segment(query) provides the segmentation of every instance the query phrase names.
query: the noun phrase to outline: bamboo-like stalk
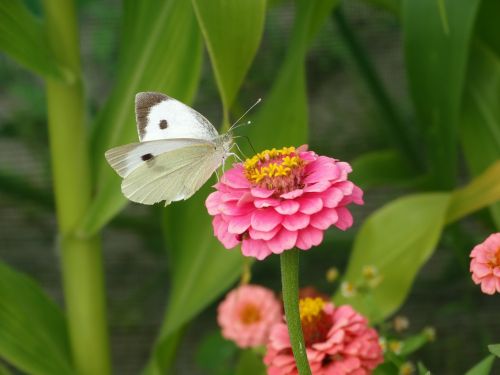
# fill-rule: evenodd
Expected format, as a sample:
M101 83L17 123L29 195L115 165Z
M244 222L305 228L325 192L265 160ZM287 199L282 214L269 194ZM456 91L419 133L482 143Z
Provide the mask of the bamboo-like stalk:
M85 109L83 87L81 80L81 72L77 21L74 0L44 0L44 7L46 26L49 43L59 63L67 68L74 79L70 82L50 80L46 81L49 131L53 176L58 223L65 302L75 372L81 375L106 375L111 373L106 316L103 269L100 239L96 236L89 238L79 238L74 235L75 229L89 206L91 199L91 180L87 139L85 124Z

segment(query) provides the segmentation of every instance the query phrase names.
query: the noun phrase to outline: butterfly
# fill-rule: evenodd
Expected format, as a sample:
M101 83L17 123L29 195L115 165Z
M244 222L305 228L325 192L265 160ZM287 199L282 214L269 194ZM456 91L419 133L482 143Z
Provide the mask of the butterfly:
M121 189L124 195L131 201L149 205L165 200L165 206L172 202L187 199L195 193L225 161L228 157L235 154L231 152L233 141L231 130L221 136L212 124L202 115L193 109L177 100L164 94L155 92L141 92L135 96L135 110L139 142L116 147L106 151L105 156L109 164L123 179Z

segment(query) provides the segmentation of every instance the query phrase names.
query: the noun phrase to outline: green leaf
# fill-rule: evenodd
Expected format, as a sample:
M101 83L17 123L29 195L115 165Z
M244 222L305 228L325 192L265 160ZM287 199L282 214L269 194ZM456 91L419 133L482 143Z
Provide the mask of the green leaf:
M500 344L490 344L492 345L488 345L488 348L491 353L500 358Z
M256 116L252 126L245 128L245 133L249 136L258 151L266 148L289 146L293 145L297 146L306 142L308 133L307 129L308 121L307 95L306 88L305 61L308 47L317 32L334 7L338 4L338 0L321 0L317 1L297 0L296 5L295 19L291 38L285 59L277 74L276 80L270 93L263 97L262 107Z
M469 46L479 0L404 0L402 10L404 45L408 78L413 101L426 135L433 176L439 188L452 188L455 182L457 170L457 144L460 110Z
M457 190L453 192L447 214L446 221L448 222L452 222L469 214L479 209L500 201L500 160L491 166L464 188Z
M388 11L396 16L399 16L401 7L401 0L365 0L365 2Z
M177 202L169 207L165 212L164 225L171 263L171 274L172 278L168 305L161 332L145 373L149 375L156 374L163 374L170 365L165 359L161 349L177 329L191 319L228 288L238 277L242 271L243 259L238 248L231 251L225 250L214 236L210 217L206 211L204 202L211 188L207 183L203 188L187 201Z
M373 375L399 375L399 371L398 367L394 364L390 362L385 362L380 365L374 370Z
M46 33L40 20L32 14L23 1L19 0L0 1L0 49L32 71L45 77L62 80L69 82L75 79L75 77L68 68L64 68L58 64L49 47L46 37Z
M414 335L403 340L401 351L397 354L404 357L409 355L413 353L422 347L429 342L428 336L425 332L421 332L421 333Z
M4 358L21 370L27 373L45 375L72 374L73 371L65 320L59 308L49 299L35 282L26 276L11 269L5 263L0 263L0 357Z
M233 102L254 57L261 40L265 16L266 0L244 0L240 1L222 0L191 0L211 59L213 69L223 104L225 125L228 125L228 112Z
M450 193L431 193L411 195L391 202L374 212L363 224L355 240L354 247L344 279L356 285L362 281L362 270L364 266L372 265L378 269L382 277L381 283L366 295L361 293L349 298L343 297L338 291L335 296L336 303L350 303L376 323L391 314L402 304L409 291L416 274L431 255L438 241L444 225L459 219L500 199L500 160L463 188ZM399 272L402 268L406 272Z
M241 273L243 265L243 258L238 247L231 251L225 249L214 235L211 223L211 218L206 210L204 202L211 189L211 184L206 184L206 186L196 193L188 202L177 202L166 210L164 224L171 262L172 280L166 318L162 332L162 336L166 336L193 317L229 287Z
M12 372L5 366L1 364L0 365L0 375L12 375Z
M353 173L350 176L351 180L364 189L387 185L393 185L406 186L415 181L417 172L407 160L401 157L400 153L394 150L382 150L363 154L352 162Z
M238 349L233 342L227 340L222 337L220 331L216 331L204 337L198 347L196 355L196 364L205 372L210 375L233 374L233 370L228 367L231 360L237 353Z
M487 44L489 48L495 52L497 56L500 55L500 40L498 37L498 33L500 30L500 26L497 21L498 20L497 16L500 12L500 2L493 0L482 0L478 14L476 24L476 28L475 32L476 38ZM471 54L471 58L475 57Z
M417 364L418 370L418 374L421 375L431 375L431 373L425 366L422 362L418 362L418 366Z
M121 180L105 161L104 152L111 147L138 141L134 111L134 97L138 91L157 91L164 92L186 103L190 103L196 91L201 67L201 38L190 2L173 0L163 1L159 0L138 2L129 0L125 2L124 18L123 51L120 57L117 80L110 97L95 123L92 136L93 163L98 185L98 193L80 228L80 235L92 235L105 225L112 217L126 205L127 201L121 192L120 185Z
M428 193L408 196L391 202L374 212L363 224L355 240L354 247L344 279L355 284L362 279L362 270L364 266L371 265L377 267L383 280L369 295L369 300L361 294L350 298L345 298L339 292L334 296L337 304L347 303L366 315L374 322L380 321L398 309L405 299L416 275L419 270L428 259L436 246L442 231L450 197L448 193Z
M499 56L484 43L479 40L475 40L471 49L469 68L465 90L460 128L460 134L465 156L469 169L474 176L479 175L494 162L500 158L500 104L500 63ZM492 216L500 230L500 203L491 207Z
M465 375L489 375L495 358L493 355L489 355L476 365L468 371L467 371Z
M251 350L244 350L241 354L236 367L235 375L266 375L266 368L264 365L262 356L258 354Z

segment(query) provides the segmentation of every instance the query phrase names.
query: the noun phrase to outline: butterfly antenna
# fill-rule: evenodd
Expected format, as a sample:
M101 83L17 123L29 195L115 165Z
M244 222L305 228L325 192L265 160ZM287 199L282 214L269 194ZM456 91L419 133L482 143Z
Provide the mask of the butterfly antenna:
M254 153L254 154L258 154L257 153L252 144L249 137L245 135L239 135L234 137L235 138L245 138L248 142L250 146ZM244 156L246 157L245 154Z
M260 103L262 99L260 97L243 115L239 118L233 124L229 129L229 131L233 130L237 127L236 126L241 119L253 109L256 105ZM245 124L239 124L239 126L243 125ZM246 123L249 124L250 122Z

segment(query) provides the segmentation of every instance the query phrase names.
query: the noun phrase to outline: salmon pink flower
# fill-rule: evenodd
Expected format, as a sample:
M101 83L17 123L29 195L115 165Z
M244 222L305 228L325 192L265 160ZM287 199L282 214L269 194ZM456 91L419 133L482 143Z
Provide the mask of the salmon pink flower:
M378 335L374 329L369 327L366 319L347 304L336 308L332 304L320 298L306 298L300 300L300 314L307 355L311 370L313 375L366 375L371 374L374 368L383 362L383 354ZM292 352L287 327L283 321L274 325L271 331L266 354L264 361L267 366L269 375L297 375L298 373Z
M500 293L500 232L491 234L484 242L475 246L470 255L472 259L470 265L470 270L472 273L472 278L475 284L481 284L481 289L483 293L493 295L495 292Z
M251 256L261 260L273 253L278 254L295 247L307 250L322 243L324 231L333 225L342 230L349 228L354 221L347 207L350 203L363 204L361 189L348 180L348 175L352 170L349 164L308 151L306 146L302 146L297 149L293 147L266 150L241 163L236 164L222 176L221 180L215 185L216 191L210 194L206 201L208 213L213 216L214 233L224 246L229 249L241 243L242 253L246 256Z
M244 348L252 347L263 345L267 342L269 331L272 325L281 320L282 312L281 304L277 299L272 291L263 287L255 285L243 285L236 289L232 290L218 307L218 322L222 329L222 335L227 339L234 341L239 347Z

